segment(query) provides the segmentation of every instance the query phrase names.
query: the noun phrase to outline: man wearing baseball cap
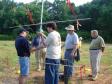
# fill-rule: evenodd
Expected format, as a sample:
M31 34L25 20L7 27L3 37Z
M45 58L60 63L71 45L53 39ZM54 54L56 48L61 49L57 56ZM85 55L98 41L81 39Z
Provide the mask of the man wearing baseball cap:
M27 33L28 31L26 29L22 28L20 28L18 34L19 34L15 41L15 45L18 57L19 57L20 73L19 80L19 84L25 84L26 78L28 77L29 73L29 65L30 51L30 45L27 39L26 40Z

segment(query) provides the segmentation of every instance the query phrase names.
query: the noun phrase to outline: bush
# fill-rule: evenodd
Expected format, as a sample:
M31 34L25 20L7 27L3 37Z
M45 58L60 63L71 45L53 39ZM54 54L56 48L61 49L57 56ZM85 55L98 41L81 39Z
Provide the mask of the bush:
M11 35L0 35L0 40L13 40L15 38Z
M61 40L64 41L65 41L67 33L65 31L60 33L61 37Z
M91 38L90 32L86 31L78 31L77 33L79 37L82 37L84 41L89 41Z
M80 38L81 36L85 42L86 41L90 40L91 37L90 32L84 31L78 31L76 32ZM60 33L62 40L63 41L65 41L67 33L68 32L62 31Z
M17 28L13 30L13 37L16 38L18 36L19 30L21 28Z

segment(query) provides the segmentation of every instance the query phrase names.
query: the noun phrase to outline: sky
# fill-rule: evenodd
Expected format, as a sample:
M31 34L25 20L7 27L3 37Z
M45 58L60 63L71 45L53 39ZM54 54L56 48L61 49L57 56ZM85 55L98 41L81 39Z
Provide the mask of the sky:
M91 0L70 0L70 1L75 3L76 7L77 6L93 1ZM35 0L15 0L13 1L18 2L29 3ZM55 0L49 0L47 1L53 2Z

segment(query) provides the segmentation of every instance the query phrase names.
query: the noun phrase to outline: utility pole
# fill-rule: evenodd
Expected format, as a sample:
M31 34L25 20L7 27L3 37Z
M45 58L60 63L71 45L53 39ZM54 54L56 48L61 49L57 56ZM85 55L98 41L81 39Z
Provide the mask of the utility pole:
M40 24L41 22L40 27L40 29L42 29L42 25L43 19L43 12L44 4L44 0L42 0L42 4L41 13Z

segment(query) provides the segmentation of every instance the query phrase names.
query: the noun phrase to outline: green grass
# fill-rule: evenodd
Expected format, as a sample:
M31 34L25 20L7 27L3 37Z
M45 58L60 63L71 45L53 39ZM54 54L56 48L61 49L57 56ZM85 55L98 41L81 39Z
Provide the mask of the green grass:
M106 44L105 52L103 54L101 60L101 65L105 65L108 66L112 65L112 45L110 44ZM77 64L87 64L88 66L89 62L89 43L83 43L81 49L81 59L79 63Z
M13 68L17 68L18 69L19 68L18 63L18 57L15 49L15 45L14 41L0 41L0 76L4 75L5 73L5 69ZM35 58L33 53L31 56L31 65L34 66L35 62Z
M18 57L16 52L15 47L14 41L0 41L0 75L4 73L3 70L4 72L4 68L8 68L7 69L12 67L19 68L18 63ZM102 57L101 61L101 65L107 66L107 67L112 65L112 48L111 44L106 44L106 49ZM77 64L82 64L89 65L89 43L82 43L81 52L81 58L80 62L75 63ZM35 69L36 68L35 63L35 58L34 54L31 54L31 70ZM112 71L112 67L110 67L111 69ZM63 55L63 52L62 53Z

